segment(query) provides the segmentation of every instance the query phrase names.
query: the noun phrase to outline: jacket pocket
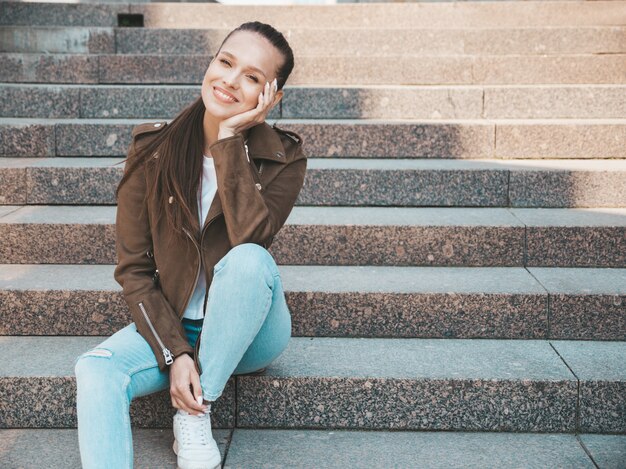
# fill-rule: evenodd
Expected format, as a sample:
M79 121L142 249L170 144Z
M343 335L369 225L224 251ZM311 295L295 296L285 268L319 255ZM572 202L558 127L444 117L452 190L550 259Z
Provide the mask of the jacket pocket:
M148 315L143 302L139 302L138 305L146 321L158 343L162 350L163 355L165 359L165 363L168 365L172 364L174 361L170 350L165 346L153 325Z

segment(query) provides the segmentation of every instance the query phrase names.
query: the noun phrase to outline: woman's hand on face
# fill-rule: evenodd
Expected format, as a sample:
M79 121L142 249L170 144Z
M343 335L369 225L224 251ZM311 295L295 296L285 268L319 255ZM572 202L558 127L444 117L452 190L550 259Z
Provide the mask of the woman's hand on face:
M199 375L196 370L194 361L191 356L185 353L178 356L170 366L170 390L171 400L173 407L184 410L189 413L195 415L201 415L209 406L199 404L197 400L198 396L202 397ZM190 384L193 389L193 394L190 388Z
M257 107L242 113L237 114L220 122L218 134L218 139L230 137L249 128L264 122L267 115L277 102L275 98L277 91L276 85L277 81L275 78L271 83L266 82L263 92L259 94Z

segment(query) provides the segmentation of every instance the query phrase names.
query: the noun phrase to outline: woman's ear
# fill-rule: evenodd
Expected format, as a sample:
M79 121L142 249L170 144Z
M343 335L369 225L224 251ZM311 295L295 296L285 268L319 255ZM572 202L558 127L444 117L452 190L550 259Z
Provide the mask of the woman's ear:
M274 97L274 99L273 106L277 105L280 101L282 98L284 94L283 90L282 89L278 91L277 91Z

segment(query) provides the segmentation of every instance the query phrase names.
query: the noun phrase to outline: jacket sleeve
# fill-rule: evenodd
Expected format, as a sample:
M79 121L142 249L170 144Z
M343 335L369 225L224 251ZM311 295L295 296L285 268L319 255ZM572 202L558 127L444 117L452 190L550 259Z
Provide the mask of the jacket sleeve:
M153 280L156 268L153 258L152 238L147 206L144 201L146 186L146 179L144 165L140 165L119 189L116 216L116 248L118 262L114 272L114 278L122 286L123 295L139 333L144 337L153 350L161 371L168 369L168 365L173 362L173 358L183 353L193 354L193 349L188 342L180 319L163 294L158 286ZM124 172L126 172L135 150L136 138L132 139Z
M303 184L307 165L307 161L302 145L302 140L295 146L293 157L288 158L279 174L265 187L259 190L256 185L251 166L254 162L248 160L246 153L242 134L238 133L233 136L218 140L209 147L215 165L217 181L217 189L222 205L227 231L231 245L234 246L245 243L255 243L268 248L274 236L284 224L294 205Z

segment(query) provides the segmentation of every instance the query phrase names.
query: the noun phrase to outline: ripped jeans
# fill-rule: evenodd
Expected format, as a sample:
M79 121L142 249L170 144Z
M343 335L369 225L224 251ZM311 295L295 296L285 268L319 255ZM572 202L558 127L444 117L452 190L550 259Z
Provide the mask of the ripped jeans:
M286 302L278 269L272 256L264 247L248 243L233 247L215 266L204 319L195 321L183 318L183 325L190 344L194 346L199 334L201 334L198 358L202 371L200 377L203 399L213 401L219 397L231 375L245 374L264 368L280 355L287 345L291 334L291 317ZM131 400L169 388L169 370L160 371L152 349L137 330L134 322L115 333L97 346L77 357L74 362L77 387L77 413L79 446L83 468L124 469L133 467L133 446L129 411Z

